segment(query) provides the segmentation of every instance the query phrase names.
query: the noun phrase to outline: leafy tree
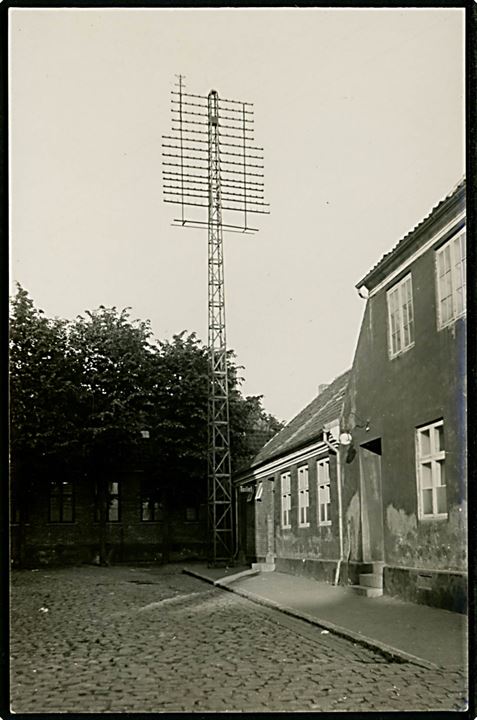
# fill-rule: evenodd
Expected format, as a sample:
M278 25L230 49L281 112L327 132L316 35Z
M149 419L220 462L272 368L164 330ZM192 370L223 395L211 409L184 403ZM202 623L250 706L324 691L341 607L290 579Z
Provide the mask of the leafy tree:
M193 333L182 332L168 341L154 342L149 322L131 320L128 308L121 311L103 306L70 322L57 319L49 320L34 305L27 292L20 285L12 301L10 335L11 449L13 485L17 495L27 496L33 468L49 470L63 466L73 468L96 485L99 513L100 561L107 561L106 536L109 480L117 470L137 462L138 456L150 479L162 496L166 524L165 551L167 556L167 521L171 505L193 497L207 501L207 413L208 363L207 350ZM233 470L241 468L282 425L264 412L260 396L243 398L234 352L229 351L229 377L231 448ZM146 429L148 440L141 438Z

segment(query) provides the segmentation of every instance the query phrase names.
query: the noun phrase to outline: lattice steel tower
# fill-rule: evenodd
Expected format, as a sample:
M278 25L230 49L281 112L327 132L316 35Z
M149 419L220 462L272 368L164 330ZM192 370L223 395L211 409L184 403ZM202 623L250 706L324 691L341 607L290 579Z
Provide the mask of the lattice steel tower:
M208 227L208 341L209 363L208 418L208 518L209 564L216 565L233 562L235 548L230 443L227 357L224 284L223 232L253 233L258 229L248 226L249 215L253 213L269 214L268 205L264 201L263 164L263 148L253 146L253 105L249 103L220 98L214 89L204 96L184 92L183 76L179 75L176 89L172 91L172 135L164 135L163 188L164 200L181 206L180 217L174 219L173 224L185 227ZM208 219L203 219L196 208L208 208Z

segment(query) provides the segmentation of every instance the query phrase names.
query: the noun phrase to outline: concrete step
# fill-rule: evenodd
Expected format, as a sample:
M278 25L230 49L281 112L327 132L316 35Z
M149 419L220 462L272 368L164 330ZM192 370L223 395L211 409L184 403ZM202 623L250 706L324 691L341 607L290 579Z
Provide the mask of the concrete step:
M366 574L382 574L384 566L384 561L377 561L373 562L363 563L360 566L361 573Z
M383 594L383 589L378 587L368 587L360 585L352 585L351 588L356 594L372 598L381 597Z
M361 573L359 576L359 585L361 586L377 588L383 588L383 575L376 573Z
M265 562L258 562L256 563L252 563L252 566L251 566L253 570L257 570L261 572L270 572L275 570L275 563Z

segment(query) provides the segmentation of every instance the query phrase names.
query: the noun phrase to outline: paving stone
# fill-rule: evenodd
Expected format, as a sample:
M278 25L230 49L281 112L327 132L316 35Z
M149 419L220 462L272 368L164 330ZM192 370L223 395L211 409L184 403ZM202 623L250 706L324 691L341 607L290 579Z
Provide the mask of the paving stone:
M390 662L375 651L330 634L322 636L319 629L297 620L284 622L284 615L180 573L179 567L152 568L82 567L37 572L15 571L12 576L11 655L11 703L15 713L68 712L207 712L322 711L450 710L466 708L466 679L462 672L431 671L413 665ZM38 608L47 605L51 612L38 614Z

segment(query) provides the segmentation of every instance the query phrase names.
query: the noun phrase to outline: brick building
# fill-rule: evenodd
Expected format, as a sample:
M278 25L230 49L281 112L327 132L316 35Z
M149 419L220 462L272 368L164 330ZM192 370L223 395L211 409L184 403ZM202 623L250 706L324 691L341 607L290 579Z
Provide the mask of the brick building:
M105 526L100 523L98 490L95 481L86 475L51 467L35 473L30 479L28 497L19 502L19 498L12 496L11 527L11 556L13 564L32 566L95 561L98 557L101 533L104 532L107 552L111 562L169 561L206 556L206 528L207 520L205 487L194 490L178 481L168 494L155 475L125 464L124 468L107 477L107 516Z
M366 305L351 371L339 377L264 447L247 470L235 479L239 501L240 538L243 555L267 563L265 567L353 585L357 592L375 597L385 593L405 599L460 611L465 610L467 594L466 523L466 364L465 179L416 226L356 286Z

